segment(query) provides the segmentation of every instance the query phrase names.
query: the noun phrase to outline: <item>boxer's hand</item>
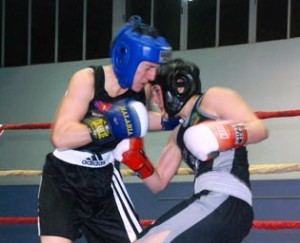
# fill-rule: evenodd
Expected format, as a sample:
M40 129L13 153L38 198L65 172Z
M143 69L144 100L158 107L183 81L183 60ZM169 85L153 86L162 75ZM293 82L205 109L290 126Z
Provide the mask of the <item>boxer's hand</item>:
M170 118L162 117L161 121L162 129L163 130L168 131L173 130L176 126L180 124L180 118Z
M184 142L188 150L198 159L204 161L211 159L213 152L220 152L228 150L232 148L238 148L244 145L247 141L247 131L243 124L234 123L227 121L208 121L192 126L185 131L184 136Z
M109 109L103 110L94 110L89 116L85 118L83 122L89 127L92 140L100 144L101 144L113 141L117 139L121 139L137 137L143 137L146 133L148 129L149 124L149 120L148 113L145 106L140 102L130 99L124 99L110 105Z
M144 152L143 147L143 142L142 138L133 138L129 139L125 139L121 141L113 151L113 155L116 160L123 163L129 167L131 169L136 172L137 175L142 179L144 179L150 176L154 173L154 169L152 164L147 157Z

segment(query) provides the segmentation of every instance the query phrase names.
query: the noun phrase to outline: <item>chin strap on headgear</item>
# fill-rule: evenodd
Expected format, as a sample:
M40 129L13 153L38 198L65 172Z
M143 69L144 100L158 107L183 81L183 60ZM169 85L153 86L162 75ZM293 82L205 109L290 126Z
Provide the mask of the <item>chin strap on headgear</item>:
M139 64L143 61L151 62L157 64L165 64L170 60L172 48L165 38L157 35L156 30L152 27L142 23L142 19L138 16L132 16L126 24L120 30L115 37L112 43L111 54L111 58L114 71L122 88L131 88L133 83L134 76Z
M201 94L201 90L200 71L198 67L193 63L184 61L180 59L175 59L167 64L162 66L157 76L156 83L160 85L162 89L163 100L164 102L164 107L170 118L174 117L178 114L189 99L194 95Z

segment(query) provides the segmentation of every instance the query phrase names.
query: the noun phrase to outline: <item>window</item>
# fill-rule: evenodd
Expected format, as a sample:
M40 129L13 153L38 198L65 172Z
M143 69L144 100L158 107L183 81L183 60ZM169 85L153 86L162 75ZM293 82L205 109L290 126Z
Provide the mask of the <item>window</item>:
M192 1L188 2L188 32L187 49L193 49L200 48L211 47L215 46L216 30L216 0L199 0L197 1Z
M87 0L87 22L86 45L86 59L92 59L105 58L109 57L110 45L112 33L112 0L103 0L99 1L91 0Z
M14 66L27 65L27 61L28 55L27 56L28 48L28 0L10 0L6 1L5 8L5 56L4 60L5 66Z
M290 37L300 37L300 1L298 0L291 0L291 28Z
M259 43L261 41L266 41L282 39L287 39L287 0L257 0L257 34L256 39Z
M60 62L69 61L82 60L83 46L83 0L60 0L59 2L58 41L58 61Z
M300 37L300 0L196 0L192 1L182 0L98 0L0 0L0 32L3 36L0 41L0 47L1 65L5 67L57 62L76 61L103 58L109 57L112 32L133 15L140 15L144 22L154 26L162 36L166 38L174 50L187 49L193 49L240 44L284 39L292 37Z
M42 63L47 63L54 62L55 48L55 0L39 1L41 0L32 0L32 9L31 38L31 64Z
M126 17L125 21L127 21L131 15L138 15L142 17L144 23L151 25L151 0L127 0L126 3Z
M181 0L163 0L165 1L158 0L154 0L154 25L158 30L161 35L166 38L173 48L173 50L179 50L180 38L180 27L181 5Z
M220 0L220 20L219 43L220 46L247 43L248 41L248 33L249 11L249 0Z

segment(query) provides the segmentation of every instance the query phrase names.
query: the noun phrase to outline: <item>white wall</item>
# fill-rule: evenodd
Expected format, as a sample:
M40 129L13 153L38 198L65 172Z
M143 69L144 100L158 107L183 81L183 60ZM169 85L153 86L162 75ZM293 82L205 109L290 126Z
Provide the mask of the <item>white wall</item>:
M245 45L174 52L174 57L182 57L199 64L201 71L202 86L204 91L209 87L217 85L229 87L237 90L255 111L272 111L300 109L300 98L299 94L300 80L300 59L299 55L300 43L300 38ZM108 59L55 64L36 65L21 67L4 68L0 69L1 94L0 99L0 124L20 123L47 122L53 118L57 106L66 88L69 78L78 69L93 64L103 64L109 61ZM300 123L299 117L266 119L265 123L269 129L269 139L258 144L249 146L249 156L251 164L272 164L300 162L300 153L298 152L300 132ZM6 131L0 138L0 170L32 169L37 170L42 169L45 154L53 149L48 139L48 130ZM145 139L147 153L150 158L155 161L167 139L167 132L163 133L159 132L148 134ZM38 182L39 177L0 177L0 184L29 184ZM272 175L252 175L252 179L289 178L299 178L298 172ZM191 176L177 176L175 180L190 180ZM125 181L134 181L137 179L125 177Z

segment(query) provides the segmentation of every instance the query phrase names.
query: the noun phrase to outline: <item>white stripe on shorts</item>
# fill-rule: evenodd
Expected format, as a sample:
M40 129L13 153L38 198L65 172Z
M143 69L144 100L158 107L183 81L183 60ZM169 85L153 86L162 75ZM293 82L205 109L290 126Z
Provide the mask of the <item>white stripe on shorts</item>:
M120 174L118 170L114 167L114 172L112 180L112 186L111 184L113 191L115 200L117 204L118 209L125 225L126 230L130 241L134 241L136 238L136 232L141 232L142 230L138 220L135 215L132 209L133 205L126 188Z

